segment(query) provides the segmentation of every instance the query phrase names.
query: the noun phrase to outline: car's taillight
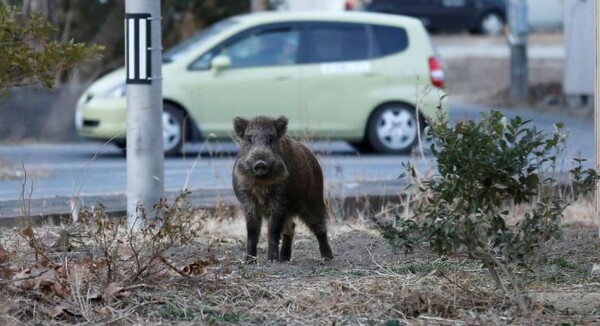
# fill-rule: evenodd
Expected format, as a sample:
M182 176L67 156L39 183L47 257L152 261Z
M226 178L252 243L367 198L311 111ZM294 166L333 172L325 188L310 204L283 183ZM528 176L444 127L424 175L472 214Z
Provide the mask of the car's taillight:
M445 74L440 62L437 57L430 57L428 61L429 65L430 75L431 79L431 83L435 86L439 88L443 88L445 83Z
M354 4L353 0L346 0L344 3L344 9L347 10L353 10L354 8Z

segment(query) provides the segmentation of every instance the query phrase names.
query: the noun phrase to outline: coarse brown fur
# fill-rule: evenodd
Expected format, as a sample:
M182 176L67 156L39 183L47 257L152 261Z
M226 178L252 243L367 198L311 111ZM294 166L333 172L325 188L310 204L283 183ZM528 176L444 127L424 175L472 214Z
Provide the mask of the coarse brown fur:
M240 148L233 170L233 188L245 214L247 233L246 262L256 261L258 242L263 219L268 222L268 260L289 261L291 257L295 225L294 217L299 217L317 237L321 255L325 259L332 259L333 255L327 236L327 212L323 195L323 174L318 161L309 148L285 135L288 121L286 117L272 118L259 116L249 120L238 117L234 120L236 139Z

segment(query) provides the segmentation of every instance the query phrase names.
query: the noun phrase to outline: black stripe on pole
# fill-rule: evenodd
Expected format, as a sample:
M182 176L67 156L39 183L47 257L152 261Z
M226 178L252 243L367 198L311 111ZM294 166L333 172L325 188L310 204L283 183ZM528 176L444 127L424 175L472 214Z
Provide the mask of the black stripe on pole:
M150 14L125 14L125 20L126 74L126 84L151 84L152 80L151 57L151 33Z

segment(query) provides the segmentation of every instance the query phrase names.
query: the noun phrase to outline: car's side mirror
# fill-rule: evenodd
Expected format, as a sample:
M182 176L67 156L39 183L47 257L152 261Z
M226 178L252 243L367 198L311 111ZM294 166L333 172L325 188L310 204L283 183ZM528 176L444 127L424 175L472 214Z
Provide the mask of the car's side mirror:
M214 72L219 71L231 66L231 59L226 55L218 55L212 59L211 62L211 66Z

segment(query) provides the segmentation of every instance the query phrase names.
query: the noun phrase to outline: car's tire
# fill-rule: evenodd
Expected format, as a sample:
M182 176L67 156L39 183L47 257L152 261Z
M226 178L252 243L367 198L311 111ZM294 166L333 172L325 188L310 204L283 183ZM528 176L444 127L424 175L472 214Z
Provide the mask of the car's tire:
M498 36L502 34L504 27L505 22L500 13L494 11L490 11L482 15L479 21L475 31L484 35L493 36Z
M369 144L375 152L393 154L405 154L410 153L413 147L418 143L419 133L419 129L424 127L422 122L417 120L418 118L413 107L398 103L393 103L382 106L376 109L369 120L367 128L367 139Z
M184 116L183 112L173 105L168 103L164 103L163 106L162 122L163 136L163 147L165 156L174 156L180 154L183 146L185 131Z

